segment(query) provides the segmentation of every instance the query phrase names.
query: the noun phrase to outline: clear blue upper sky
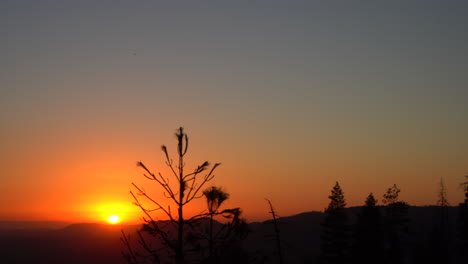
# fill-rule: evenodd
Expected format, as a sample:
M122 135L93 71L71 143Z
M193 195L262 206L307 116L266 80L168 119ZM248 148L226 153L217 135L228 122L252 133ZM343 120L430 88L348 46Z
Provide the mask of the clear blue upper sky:
M172 144L171 133L180 125L187 127L200 154L224 164L217 183L227 186L237 204L250 208L250 214L264 207L263 197L271 198L285 214L323 208L329 191L335 180L341 181L351 205L360 204L371 190L379 196L391 184L398 183L411 204L430 204L436 200L437 181L444 176L452 203L461 199L456 187L468 170L468 2L464 1L20 1L0 2L0 125L0 191L0 202L20 199L15 206L21 208L22 198L13 198L16 191L34 189L30 182L35 179L45 186L58 179L70 177L65 169L57 169L53 163L59 158L74 165L90 162L85 155L77 157L71 154L92 151L104 157L111 147L117 153L124 152L131 168L138 159L153 159L160 143ZM124 190L132 179L120 175ZM37 196L47 196L55 187ZM47 202L45 198L37 202L38 207ZM249 205L253 199L258 199L258 205ZM35 170L34 177L24 164ZM93 192L82 186L81 193ZM250 182L248 188L239 182ZM145 147L155 151L142 152Z

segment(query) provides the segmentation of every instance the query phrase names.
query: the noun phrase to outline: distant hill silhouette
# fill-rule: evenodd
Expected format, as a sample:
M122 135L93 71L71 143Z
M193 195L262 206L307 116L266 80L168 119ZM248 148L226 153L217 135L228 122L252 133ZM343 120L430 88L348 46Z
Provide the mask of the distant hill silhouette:
M121 226L116 226L101 224L73 224L61 229L47 229L41 228L23 229L2 229L0 232L0 249L1 263L91 263L125 263L120 253L123 248L120 239L120 232ZM137 228L136 226L129 226L128 229Z
M120 240L120 229L124 229L129 233L133 232L141 225L134 225L130 226L122 225L94 224L74 224L58 229L33 227L28 229L22 228L15 228L10 224L10 228L4 227L0 221L0 263L122 263L126 263L120 254L124 247ZM285 263L293 264L300 263L315 263L320 249L320 242L321 224L325 215L321 212L307 212L291 216L279 218L280 233L284 251ZM271 221L249 223L251 232L243 243L244 249L257 261L253 263L276 263L273 227ZM411 220L410 225L411 238L414 243L427 239L437 219L438 207L432 206L425 207L410 207L409 214ZM454 234L456 225L457 207L448 207L449 231ZM353 222L360 210L360 207L352 207L346 209Z
M285 263L295 264L304 263L315 263L320 252L320 244L321 224L324 218L324 212L306 212L291 216L279 218L281 237L284 247L284 251ZM251 254L260 253L266 256L265 263L277 263L277 259L275 255L275 247L273 237L273 227L271 221L266 221L261 223L251 223L252 234L248 237L244 243L247 249ZM435 206L427 206L419 207L411 206L409 210L410 224L410 232L411 242L416 243L420 241L428 240L434 226L438 218L437 216L440 208ZM455 236L456 225L457 207L448 207L448 223L450 235ZM348 213L352 224L355 220L362 207L351 207L345 209Z
M58 221L0 221L0 232L3 230L10 230L31 229L58 229L63 228L74 223L70 222Z

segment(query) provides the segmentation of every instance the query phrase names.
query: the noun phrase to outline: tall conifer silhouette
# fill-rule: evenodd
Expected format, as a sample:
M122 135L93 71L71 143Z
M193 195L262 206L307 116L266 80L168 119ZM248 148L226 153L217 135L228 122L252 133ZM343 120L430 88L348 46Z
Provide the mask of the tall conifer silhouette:
M346 205L344 194L338 182L334 186L329 197L330 201L329 205L325 210L325 218L322 224L321 249L321 254L318 261L323 264L339 264L348 263L349 259L349 234L348 217L344 209Z
M461 255L460 257L466 259L468 258L468 181L462 183L461 182L461 187L463 187L464 193L465 198L463 203L460 203L458 209L458 228L457 226L458 231L459 247ZM467 174L466 179L468 180L468 176Z
M358 264L368 264L379 263L383 255L384 246L383 241L383 234L382 217L380 209L377 205L377 201L371 192L367 198L363 207L362 207L357 219L354 229L354 244L352 248L352 262Z

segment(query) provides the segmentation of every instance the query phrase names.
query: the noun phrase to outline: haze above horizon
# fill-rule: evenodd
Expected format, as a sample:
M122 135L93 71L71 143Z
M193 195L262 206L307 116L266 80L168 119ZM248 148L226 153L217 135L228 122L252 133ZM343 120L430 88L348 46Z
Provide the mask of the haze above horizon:
M152 192L156 198L164 199L160 189L152 189L134 163L141 160L155 171L168 172L160 146L164 143L173 154L177 145L172 133L180 126L185 127L190 139L188 167L206 161L222 163L212 184L223 187L231 195L225 207L241 207L249 221L268 219L269 210L264 198L270 199L281 216L326 208L331 187L339 180L349 206L362 205L366 196L372 191L378 200L393 183L401 187L401 199L413 205L431 205L437 201L438 182L443 178L448 192L448 200L453 206L462 201L463 195L458 186L467 173L468 147L468 41L467 1L366 1L339 3L307 1L199 1L195 2L117 1L30 1L1 1L0 6L0 29L2 33L0 70L0 220L104 221L112 214L118 215L124 223L143 216L132 203L130 182L136 182ZM204 201L198 201L190 214L204 207Z

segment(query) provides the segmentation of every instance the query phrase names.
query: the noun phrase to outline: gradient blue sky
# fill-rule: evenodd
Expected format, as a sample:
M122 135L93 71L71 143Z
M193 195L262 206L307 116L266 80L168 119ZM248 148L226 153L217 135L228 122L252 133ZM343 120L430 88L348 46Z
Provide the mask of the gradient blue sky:
M360 205L371 191L379 198L388 187L395 183L402 189L401 197L412 205L434 204L437 199L437 182L444 177L450 201L454 205L463 199L458 184L468 172L468 22L466 1L0 1L1 61L0 66L0 219L94 219L86 214L107 203L130 203L129 182L136 181L146 185L134 163L139 159L160 169L163 161L159 148L162 143L174 147L173 131L183 125L191 137L193 160L222 162L214 183L225 187L231 194L230 205L243 207L247 217L253 220L268 218L268 209L264 197L270 198L281 215L324 209L329 192L335 181L340 181L349 205Z

